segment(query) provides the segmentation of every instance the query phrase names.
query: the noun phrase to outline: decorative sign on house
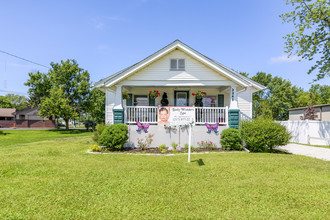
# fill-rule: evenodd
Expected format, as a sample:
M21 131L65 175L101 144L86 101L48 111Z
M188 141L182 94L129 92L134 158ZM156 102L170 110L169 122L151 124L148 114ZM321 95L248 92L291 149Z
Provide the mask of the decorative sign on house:
M192 123L194 123L195 117L195 108L193 107L164 107L160 106L159 108L158 106L158 124L162 125L186 125Z

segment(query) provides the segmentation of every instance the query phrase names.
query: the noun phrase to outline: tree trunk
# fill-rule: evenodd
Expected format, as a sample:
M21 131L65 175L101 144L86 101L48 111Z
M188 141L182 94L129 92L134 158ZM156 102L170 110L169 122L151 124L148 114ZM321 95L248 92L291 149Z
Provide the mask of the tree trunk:
M66 130L69 130L69 119L64 119L66 124Z

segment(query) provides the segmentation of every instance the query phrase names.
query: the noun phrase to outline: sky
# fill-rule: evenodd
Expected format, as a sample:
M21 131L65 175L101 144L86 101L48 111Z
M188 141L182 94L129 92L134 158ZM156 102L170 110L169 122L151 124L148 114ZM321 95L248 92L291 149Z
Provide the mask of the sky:
M62 60L75 59L81 67L90 73L92 82L96 82L101 79L109 76L143 59L177 39L203 54L238 72L247 72L252 77L258 72L264 72L290 80L292 84L302 88L308 90L317 74L306 75L313 61L300 60L295 56L288 58L285 53L283 36L295 30L292 24L283 24L279 15L292 10L291 6L286 5L286 0L238 0L234 1L222 0L113 0L102 1L66 0L47 1L0 0L1 5L0 22L0 50L48 67L51 62L57 63ZM47 68L17 58L4 53L0 52L0 95L14 92L21 95L27 95L28 87L23 85L29 78L28 73L37 71L48 72ZM322 85L330 85L330 77L317 82Z

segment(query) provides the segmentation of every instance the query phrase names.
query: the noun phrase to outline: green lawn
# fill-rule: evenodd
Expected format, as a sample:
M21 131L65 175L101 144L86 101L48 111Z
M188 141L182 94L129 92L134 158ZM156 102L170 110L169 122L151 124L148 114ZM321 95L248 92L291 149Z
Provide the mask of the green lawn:
M90 136L77 134L78 138L59 139L0 147L0 219L139 219L218 219L222 218L233 219L238 218L261 219L326 219L329 214L330 183L329 179L330 175L328 162L311 158L286 154L270 154L241 152L192 155L192 163L187 163L187 155L165 156L127 155L98 155L85 153L91 143Z
M37 141L50 140L61 138L65 138L90 135L91 132L86 132L88 131L84 129L82 130L64 130L62 129L58 130L52 129L54 130L2 130L5 135L0 135L0 146L16 145L35 142Z

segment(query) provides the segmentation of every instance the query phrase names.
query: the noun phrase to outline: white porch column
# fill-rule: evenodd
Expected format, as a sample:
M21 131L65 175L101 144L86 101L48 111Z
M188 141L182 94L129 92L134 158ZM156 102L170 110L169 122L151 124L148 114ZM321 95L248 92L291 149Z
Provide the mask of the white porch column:
M107 87L105 91L106 95L105 112L105 123L108 124L113 124L113 108L115 104L115 91L112 90L108 88Z
M236 87L231 87L230 94L230 107L228 108L233 109L238 109L237 96Z
M115 103L114 109L123 109L122 102L122 85L116 85Z

